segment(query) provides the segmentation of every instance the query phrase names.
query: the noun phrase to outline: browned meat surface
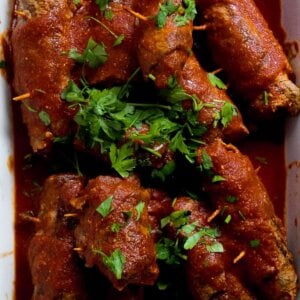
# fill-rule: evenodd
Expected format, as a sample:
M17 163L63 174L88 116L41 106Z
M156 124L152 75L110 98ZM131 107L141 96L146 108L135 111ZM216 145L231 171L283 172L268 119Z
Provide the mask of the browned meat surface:
M75 234L77 247L83 249L80 253L85 260L87 266L97 265L101 271L113 284L116 289L121 290L125 288L128 284L153 285L158 275L158 268L155 261L155 250L154 245L149 228L149 219L147 207L150 195L148 191L141 188L139 181L136 177L130 177L127 179L123 179L105 176L100 176L95 179L91 180L77 201L85 203L84 212L76 229Z
M74 175L54 175L47 179L44 186L41 197L41 205L39 217L40 222L37 227L37 231L30 243L28 254L34 288L32 299L86 299L86 295L82 271L78 263L78 258L74 250L74 242L72 226L67 218L63 217L65 213L70 213L72 208L69 202L72 198L77 196L83 185L82 178Z
M231 255L226 246L231 240L221 232L219 237L212 238L204 235L192 249L188 250L186 266L187 280L190 291L194 299L204 300L213 299L256 299L252 294L245 286L242 280L242 276L239 276L238 267L232 263ZM180 197L174 202L173 207L174 211L186 211L190 212L188 224L197 224L197 226L190 235L196 234L197 230L210 229L217 229L216 224L207 222L211 212L204 204L186 197ZM224 251L216 253L206 247L217 242L224 246Z
M94 1L83 1L83 5L79 7L71 21L71 42L72 48L76 48L80 54L83 52L91 36L96 42L105 44L105 49L108 54L108 58L106 62L98 68L94 69L86 67L86 79L92 84L105 84L112 85L125 83L133 72L138 68L138 64L135 53L136 37L135 38L137 25L136 26L135 17L127 11L124 7L132 7L134 0L110 1L106 9L112 13L112 19L108 18L99 8ZM124 35L123 41L118 45L114 45L116 38L122 35ZM75 72L80 78L82 72L82 68L80 65ZM94 17L96 20L89 18Z
M288 78L291 72L291 68L285 56L281 47L266 23L253 1L241 0L209 0L197 0L198 7L202 17L202 21L207 27L207 38L210 50L216 63L226 71L233 86L237 93L249 103L249 107L257 114L261 117L269 117L282 110L287 112L292 115L296 115L300 109L300 94L299 90ZM268 93L268 100L266 100L264 94Z
M208 128L208 133L204 136L206 141L212 140L215 136L233 141L245 136L248 132L244 125L240 114L235 107L236 112L226 126L218 125L215 124L215 118L216 114L220 113L225 103L232 103L224 91L212 86L207 77L207 73L202 69L191 51L193 43L192 32L192 21L183 26L178 26L174 21L175 16L171 15L166 18L166 23L162 28L158 28L155 22L151 18L147 21L141 21L141 34L138 45L138 58L145 78L150 74L154 75L155 79L155 83L158 88L166 88L168 79L174 76L179 84L187 94L194 95L205 104L199 113L199 121ZM159 5L163 5L164 1L157 1L151 2L152 6L144 1L140 1L137 10L144 15L148 16L157 14L159 10ZM176 4L184 5L181 1L176 1Z
M226 216L230 215L231 221L223 230L236 241L234 246L239 248L236 255L243 251L245 255L239 263L244 268L247 275L247 280L258 289L260 294L263 299L295 299L297 288L297 277L294 269L292 256L287 247L286 234L283 226L280 220L276 217L272 203L260 179L256 173L249 159L238 151L234 146L224 144L221 140L218 140L199 151L199 163L203 162L203 157L207 158L203 151L210 157L213 167L208 171L212 174L221 176L223 180L216 183L212 183L212 176L207 176L204 185L204 189L210 197L215 209L225 210Z
M123 6L131 6L133 1L111 1L108 8L113 16L110 21L93 1L84 1L77 7L70 1L65 0L55 1L43 1L23 0L18 2L18 9L28 17L18 16L12 35L12 43L14 71L13 85L16 95L27 94L26 100L22 100L22 110L23 120L27 126L31 145L34 151L49 150L55 137L63 137L75 132L73 118L77 110L76 106L72 107L60 98L61 94L70 79L79 80L83 74L90 84L107 84L112 85L125 83L139 65L135 56L135 18L125 10ZM69 51L77 49L77 53L83 53L87 45L89 38L93 38L99 44L103 43L108 56L107 62L94 69L76 63L68 57ZM124 34L123 40L118 45L114 45L117 38Z
M13 51L14 73L13 85L17 95L21 95L26 93L30 93L29 99L23 100L22 107L23 120L27 126L29 133L31 145L34 151L46 149L49 147L54 136L64 136L70 132L70 124L74 111L66 106L64 102L60 99L60 94L62 90L67 84L69 78L70 68L70 62L66 55L61 54L70 49L70 25L71 11L66 1L62 0L58 1L19 1L20 8L28 9L29 19L19 18L12 34L12 45Z
M156 241L158 240L162 233L160 229L160 223L161 219L169 215L172 211L172 200L165 192L155 189L149 189L150 195L150 199L148 204L148 208L149 218L151 226L152 234L153 239Z

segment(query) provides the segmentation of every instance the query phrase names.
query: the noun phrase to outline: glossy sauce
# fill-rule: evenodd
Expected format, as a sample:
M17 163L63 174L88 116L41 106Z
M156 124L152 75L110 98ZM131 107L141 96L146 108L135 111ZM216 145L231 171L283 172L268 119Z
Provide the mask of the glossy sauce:
M29 143L26 129L22 122L18 103L13 103L14 123L14 135L15 155L14 159L16 190L16 222L15 226L16 234L16 292L15 299L19 299L26 300L31 299L32 291L31 277L27 257L27 251L29 242L34 232L34 224L22 220L19 215L20 213L29 212L37 216L39 206L38 201L38 194L43 182L49 173L43 159L37 158L33 158L34 162L31 161L31 150ZM240 144L239 146L242 152L248 155L256 168L260 168L258 172L264 183L274 203L277 215L283 218L284 214L285 184L286 174L284 164L284 139L283 124L279 124L279 129L274 136L264 136L263 138L255 136ZM284 32L280 25L280 0L255 0L257 4L270 24L271 28L280 42L284 41Z

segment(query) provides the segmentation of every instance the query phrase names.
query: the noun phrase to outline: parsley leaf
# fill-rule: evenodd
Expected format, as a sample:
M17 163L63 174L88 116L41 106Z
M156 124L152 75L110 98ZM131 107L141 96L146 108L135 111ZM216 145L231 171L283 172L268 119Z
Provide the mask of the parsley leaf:
M187 224L189 215L190 215L190 211L183 210L179 210L173 212L168 216L162 219L161 220L161 228L163 228L171 222L174 227L178 228L186 224Z
M163 182L165 181L167 177L171 175L175 170L176 166L176 164L173 160L171 161L170 161L166 164L160 169L154 169L151 174L151 177L154 178L158 178Z
M206 246L206 250L211 253L222 253L224 252L224 248L222 244L218 242L215 242L211 244L207 244Z
M134 154L134 150L130 144L131 143L127 143L122 145L119 149L117 148L116 144L111 144L110 149L109 155L112 165L112 167L123 177L128 177L130 172L135 168L136 164L136 162L133 156Z
M62 91L61 96L62 99L67 101L68 102L76 102L80 103L81 102L85 102L85 99L83 95L82 90L78 87L74 81L70 80L69 81L67 87Z
M3 68L1 69L5 69L7 65L6 61L4 60L0 60L0 69Z
M38 114L40 120L42 121L45 126L49 126L51 124L51 120L49 114L45 111L41 110Z
M226 102L223 106L220 113L221 115L221 123L225 128L232 120L233 116L237 116L237 112L236 107L232 104L228 102Z
M113 196L111 195L96 208L96 210L104 219L112 210L112 209L111 205L113 200Z
M112 252L110 256L108 256L100 250L99 249L95 249L94 252L101 255L102 256L104 265L108 267L110 270L110 271L114 273L116 277L116 279L120 280L122 278L122 274L125 262L126 262L126 258L125 257L122 253L120 249L117 249Z
M104 12L110 0L95 0L95 2L98 6L101 12L102 11L103 13L103 10Z
M183 0L184 8L184 12L185 13L176 15L174 19L176 26L183 26L189 23L189 21L193 21L197 13L196 7L195 0Z
M111 231L115 233L119 232L120 230L123 226L122 224L118 223L113 223L111 226Z
M78 53L77 49L74 48L69 51L69 57L76 61L77 62L83 64L87 63L92 69L96 68L105 63L108 57L108 55L105 49L105 47L103 43L99 44L92 39L94 38L90 38L88 41L86 48L82 54Z
M219 175L214 175L212 179L212 183L214 183L221 182L227 180L225 178Z
M180 264L182 260L186 260L187 256L183 253L183 249L182 248L179 244L178 240L174 241L170 239L166 238L162 238L156 244L156 258L159 260L163 261L168 265L178 265Z
M202 154L202 161L200 165L200 167L199 165L201 171L211 171L213 167L213 163L211 158L207 153L205 149L203 149Z
M239 199L237 197L230 195L226 197L225 200L230 203L234 203Z
M202 227L199 231L189 237L188 238L185 242L184 244L184 248L185 250L189 250L195 247L195 246L199 241L201 238L206 237L215 238L219 236L221 236L220 235L219 231L215 228Z
M173 0L168 0L159 5L159 11L157 15L156 16L156 24L158 28L162 28L164 27L166 23L167 17L171 15L177 11L179 6L174 4Z
M264 91L263 94L263 101L266 107L269 103L269 95L267 91Z
M259 239L255 239L250 241L250 246L253 248L258 248L260 245L260 240Z
M125 36L126 35L122 34L118 36L115 41L113 45L113 47L120 45L123 41L125 37Z
M137 211L137 216L136 220L138 221L140 218L145 206L145 202L142 202L142 201L138 203L135 207L136 213Z
M227 87L220 78L216 76L216 75L212 73L208 73L208 78L210 82L213 86L220 88L218 89L222 89L226 90L227 88Z

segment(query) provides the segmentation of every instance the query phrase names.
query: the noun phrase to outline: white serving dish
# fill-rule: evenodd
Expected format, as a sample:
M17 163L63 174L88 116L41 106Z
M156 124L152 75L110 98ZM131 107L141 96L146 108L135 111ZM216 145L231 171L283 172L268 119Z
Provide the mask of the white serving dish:
M5 299L9 300L14 299L14 280L15 276L14 257L14 186L13 174L9 167L9 161L13 154L12 127L9 89L3 76L0 76L0 148L0 300ZM292 165L293 167L287 169L288 173L287 180L287 200L286 215L288 231L289 247L293 253L296 261L297 272L300 278L300 219L296 219L300 216L300 118L293 118L287 121L286 132L286 166ZM288 40L292 41L297 40L300 42L300 0L282 0L283 12L283 25L288 35ZM12 0L0 0L0 33L5 32L9 25L11 13ZM300 53L292 62L300 85ZM300 299L300 294L297 298Z

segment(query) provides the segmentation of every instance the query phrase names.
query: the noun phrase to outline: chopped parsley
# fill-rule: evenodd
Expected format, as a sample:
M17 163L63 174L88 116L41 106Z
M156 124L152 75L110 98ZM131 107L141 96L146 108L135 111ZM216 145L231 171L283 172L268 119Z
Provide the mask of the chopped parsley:
M228 214L224 221L224 223L229 224L231 221L232 217L229 213L229 216Z
M113 200L113 196L111 195L96 208L96 211L104 218L112 211L112 207L111 205Z
M99 44L100 43L95 42L93 38L89 38L86 48L83 53L79 53L76 48L71 49L69 52L69 57L79 63L84 64L88 64L88 66L94 69L105 63L108 58L108 55L105 49L105 47L103 43Z
M102 256L104 265L108 267L111 272L115 274L117 280L120 280L122 277L122 275L124 267L126 260L125 256L123 255L120 249L116 249L112 252L110 256L108 256L100 250L98 249L97 249L92 250L96 253L101 255Z
M95 0L95 2L98 6L101 12L104 12L106 10L107 6L110 1L111 0Z
M183 26L187 24L191 21L193 21L197 13L196 7L195 0L183 0L183 8L182 6L180 11L179 9L179 14L176 15L174 19L176 25L179 26Z
M230 203L234 203L238 201L238 198L234 196L230 195L226 197L225 200Z
M236 108L232 103L228 102L224 102L224 103L220 111L215 114L214 127L217 127L218 123L222 123L221 124L223 127L224 128L232 121L233 117L238 115L237 109Z
M119 149L117 148L116 144L112 144L110 147L109 155L111 162L113 168L123 177L128 177L130 172L135 168L136 164L136 162L133 156L134 154L134 150L129 143L127 143L122 145Z
M203 242L206 246L207 244L204 238L210 238L214 239L220 236L220 235L219 231L215 228L201 227L197 232L192 235L188 237L184 244L184 249L187 250L193 249L200 240L201 239L203 239Z
M269 95L267 91L264 91L263 94L263 101L265 106L267 106L269 103Z
M166 164L160 169L154 169L151 174L151 177L154 178L158 178L163 182L165 181L167 177L171 175L175 170L176 166L176 164L173 160L171 161L170 161Z
M186 224L187 224L189 215L190 215L190 212L185 210L179 210L174 212L173 212L168 216L162 219L161 220L161 228L163 228L169 224L171 223L175 228L178 228Z
M136 209L137 215L136 220L138 221L141 217L141 215L145 207L145 202L141 202L143 201L139 202L135 207L135 211Z
M158 28L162 28L165 26L167 19L167 17L173 14L178 10L179 6L174 4L173 0L168 0L159 5L159 11L157 15L156 16L156 24Z
M120 230L123 226L122 224L118 223L113 223L111 226L111 231L115 233L119 232Z
M187 24L191 21L193 21L197 13L196 8L195 0L183 0L183 5L175 5L173 0L166 0L164 3L160 4L159 11L155 18L157 27L159 28L163 28L166 24L167 20L168 17L174 15L173 18L174 23L179 27L179 26L183 26Z
M222 244L218 242L215 242L211 244L207 244L206 246L206 250L211 253L222 253L224 252L224 248Z
M260 245L260 240L259 239L255 239L250 241L250 246L253 248L258 248Z
M208 73L208 78L211 84L216 87L220 89L227 89L227 87L220 78L216 76L216 75L212 73Z
M49 126L51 123L51 119L48 113L47 112L42 110L42 112L41 110L38 114L39 118L43 123L45 126Z
M225 178L219 175L214 175L212 179L212 183L216 183L221 182L227 180Z
M163 261L168 265L178 265L180 264L182 260L186 260L188 258L187 257L178 239L175 240L175 241L168 238L162 237L156 244L156 256L157 260L159 260Z
M0 68L5 69L7 65L6 61L4 60L0 60Z
M211 158L208 154L205 149L203 149L202 154L202 161L199 167L201 171L206 172L211 172L211 171L213 167L213 163Z

